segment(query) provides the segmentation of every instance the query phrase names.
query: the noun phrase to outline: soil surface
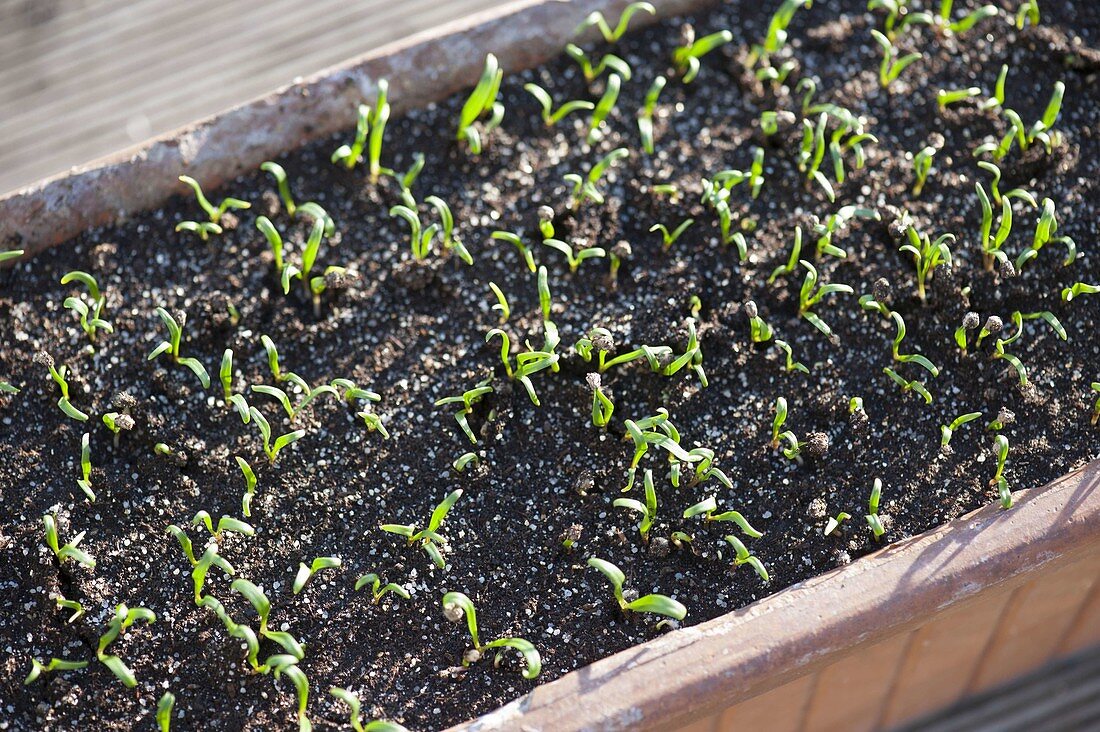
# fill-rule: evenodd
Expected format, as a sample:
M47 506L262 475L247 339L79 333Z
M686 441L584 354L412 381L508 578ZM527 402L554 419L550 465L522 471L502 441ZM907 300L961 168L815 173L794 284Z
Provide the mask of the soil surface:
M590 555L616 562L632 591L670 594L688 607L687 625L700 623L997 499L990 422L1003 406L1015 413L1005 477L1013 489L1035 488L1100 454L1100 428L1089 424L1100 370L1100 294L1062 302L1060 290L1078 281L1100 284L1096 243L1100 218L1100 4L1044 3L1041 26L1017 31L1004 13L955 38L927 27L909 28L897 44L925 54L884 91L877 82L881 51L869 34L884 21L853 1L822 3L795 15L783 54L797 63L784 88L759 83L743 66L751 44L764 37L773 3L737 3L628 34L615 51L634 68L600 141L590 148L584 112L547 130L524 83L537 80L558 100L600 97L604 81L588 86L569 58L503 80L504 120L479 158L452 140L462 97L390 121L382 161L404 171L418 151L428 160L412 192L447 200L475 265L435 251L428 265L410 262L406 223L387 212L401 197L393 179L371 184L364 164L349 172L328 159L349 134L282 157L297 201L318 201L337 223L317 263L346 266L358 275L346 289L324 293L318 316L307 297L283 295L255 217L271 215L295 261L310 225L276 210L272 178L259 172L207 195L251 200L236 226L205 243L172 227L203 215L190 194L124 224L95 230L0 274L0 376L22 390L0 398L1 729L149 729L161 694L176 694L176 729L290 729L297 723L294 690L287 678L254 673L214 612L194 604L189 562L166 526L187 525L198 510L240 518L245 484L233 456L245 457L259 475L248 536L224 535L218 548L240 576L264 587L272 602L271 627L290 631L306 648L300 666L310 681L309 716L317 730L346 724L347 711L326 690L345 686L364 699L364 713L434 730L491 710L542 683L667 631L652 614L624 617ZM974 181L990 184L971 152L1005 132L1004 118L979 104L991 94L1002 63L1010 64L1005 101L1029 125L1041 116L1057 79L1067 85L1054 150L1014 148L1002 162L1002 190L1019 187L1055 201L1060 234L1076 240L1081 256L1063 267L1064 246L1052 242L1014 278L983 268ZM829 156L822 167L837 189L834 204L797 169L801 120L766 138L757 121L764 110L801 111L796 79L813 76L820 101L848 106L875 136L858 171L846 151L847 181L836 186ZM633 450L621 420L652 416L666 407L685 447L707 447L731 482L669 483L666 452L654 446L642 461L657 477L658 516L647 543L638 535L638 515L615 506ZM535 279L511 244L488 238L495 229L519 231L549 275L561 368L532 376L540 407L507 375L486 333L500 321L488 283L497 283L510 299L512 353L544 337ZM602 374L616 411L607 430L592 426L589 371L572 345L595 325L611 330L618 354L646 343L684 353L693 295L708 387L688 369L668 378L637 361ZM283 366L314 385L345 377L377 392L386 440L340 400L323 394L291 424L276 401L245 386L274 383L259 337L276 342ZM652 79L662 73L687 21L702 35L729 27L734 42L705 57L695 82L670 81L657 106L655 156L643 154L634 119ZM527 682L514 655L460 669L468 635L442 616L440 598L451 589L467 593L478 608L482 639L523 636L542 652L542 674ZM1002 318L1009 338L1013 311L1052 311L1069 335L1064 342L1040 319L1006 348L1027 366L1027 389L1006 360L993 358L995 336L963 354L952 337L967 311ZM730 194L735 228L747 233L748 261L720 243L717 214L700 203L702 177L751 166L753 146L764 147L766 180L755 201L744 184ZM802 257L816 261L823 282L851 284L856 293L828 296L814 309L837 333L833 342L797 314L803 269L766 281L789 254L796 224L807 231ZM904 208L927 234L953 233L952 267L936 269L923 303L895 219ZM216 375L224 348L235 350L234 389L266 415L277 434L303 428L305 436L268 463L257 429L226 407ZM58 282L72 268L92 272L103 289L113 334L98 333L95 351L62 300L81 290ZM571 274L561 254L539 243L537 209L553 206L558 239L608 248L628 241L633 252L611 284L607 259L589 259ZM465 491L444 522L446 570L379 524L426 522L435 505L457 487ZM96 644L118 603L154 610L156 623L132 625L108 648L132 668L139 683L129 690L95 659ZM883 276L893 286L888 304L909 326L901 352L923 354L941 369L938 378L891 357L894 323L857 302ZM145 359L164 335L155 307L187 313L181 354L198 358L214 378L209 389L169 358ZM582 172L619 145L632 150L598 184L607 202L570 212L564 173ZM828 435L828 453L791 460L771 446L772 403L781 395L790 406L786 430ZM834 239L848 257L815 256L812 223L849 204L875 208L882 221L855 220ZM56 560L43 541L42 514L56 511L63 544L80 532L95 569ZM812 373L787 372L775 343L752 344L742 303L749 300ZM460 432L451 407L432 404L490 377L494 390L470 414L476 447ZM750 540L732 524L680 519L684 508L713 495L721 508L739 510L764 536ZM40 350L70 368L71 402L92 417L83 424L63 415ZM257 627L255 612L216 568L205 585L237 622ZM100 419L120 391L135 397L134 427L115 440ZM1008 256L1030 247L1038 212L1017 199ZM406 587L411 600L388 595L378 606L353 584L366 571ZM771 573L766 584L748 565L733 569L726 534L738 534ZM32 660L56 657L92 663L22 685ZM930 144L939 148L923 194L914 197L911 154ZM344 565L319 572L297 596L291 588L299 562L337 555ZM884 536L876 542L864 518L873 479L881 478ZM79 490L81 435L90 432L93 503ZM936 90L981 88L983 96L939 111ZM984 416L956 430L949 453L940 449L940 425L975 410ZM932 404L888 380L884 366L927 384ZM696 220L666 253L653 223L675 224ZM87 613L70 624L54 597L81 601ZM450 463L471 449L481 461L459 475ZM823 536L827 517L851 513L838 532ZM853 396L862 397L867 421L849 418ZM678 549L667 541L673 530L695 537ZM662 183L679 187L678 199L652 191ZM206 530L188 528L199 554ZM569 530L580 536L570 552L561 540ZM280 649L264 639L261 659Z

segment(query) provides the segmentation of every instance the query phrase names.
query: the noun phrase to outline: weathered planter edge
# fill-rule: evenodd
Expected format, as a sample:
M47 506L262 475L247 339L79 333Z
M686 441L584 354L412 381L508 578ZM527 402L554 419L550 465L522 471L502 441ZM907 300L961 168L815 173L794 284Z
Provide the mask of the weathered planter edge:
M1100 459L1042 488L1017 493L1017 506L1006 513L993 505L718 618L667 635L584 667L488 714L453 728L474 731L518 728L568 730L646 728L672 728L760 694L825 665L851 648L865 648L931 614L972 602L985 590L1021 583L1054 564L1100 548L1100 466ZM394 43L257 99L122 152L0 197L0 249L22 247L32 255L94 226L116 221L160 205L171 195L183 192L175 177L190 173L211 188L301 144L348 128L354 103L375 96L377 79L389 78L395 113L427 104L474 83L488 49L500 56L505 69L516 70L541 63L559 52L578 24L592 10L618 11L629 0L520 0ZM714 0L657 0L661 16L684 13L710 6Z
M540 687L491 713L452 728L469 732L512 729L568 731L573 730L674 729L767 691L825 665L853 649L864 648L946 610L973 601L989 589L1026 582L1030 577L1086 554L1100 552L1100 459L1040 488L1015 492L1016 506L1006 511L994 503L926 532L712 620L674 632L599 661Z

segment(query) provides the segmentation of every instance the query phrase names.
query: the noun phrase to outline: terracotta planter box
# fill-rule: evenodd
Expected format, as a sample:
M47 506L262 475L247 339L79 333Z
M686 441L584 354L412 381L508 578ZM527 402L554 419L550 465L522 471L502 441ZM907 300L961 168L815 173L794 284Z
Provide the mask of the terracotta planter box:
M850 730L889 727L932 711L1100 641L1100 460L1043 487L1019 492L1011 511L990 506L719 618L665 635L578 670L457 729L479 730L686 729ZM347 111L358 101L375 97L374 79L389 78L395 112L427 104L474 83L490 49L510 71L535 65L558 53L583 18L595 8L618 13L625 0L523 0L497 10L408 39L141 146L0 198L0 249L43 250L84 230L155 207L180 190L175 176L190 173L210 189L282 152L347 127ZM662 16L708 6L701 0L659 2Z

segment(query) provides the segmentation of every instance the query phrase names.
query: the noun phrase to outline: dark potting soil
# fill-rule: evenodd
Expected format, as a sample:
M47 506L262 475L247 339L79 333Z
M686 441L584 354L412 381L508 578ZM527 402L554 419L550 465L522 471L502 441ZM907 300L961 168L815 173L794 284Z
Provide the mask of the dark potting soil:
M121 225L97 229L0 274L0 376L23 390L0 398L0 536L4 658L0 684L0 729L148 729L163 691L176 694L176 729L293 728L296 708L293 686L250 670L241 647L212 612L194 605L189 563L166 526L187 525L198 510L241 518L242 477L233 458L244 456L259 473L249 537L223 536L219 553L272 598L272 624L303 642L313 726L332 729L348 717L326 689L339 685L360 694L367 714L435 730L485 712L532 689L514 656L457 671L469 638L440 613L443 592L464 591L477 605L483 640L508 635L529 638L542 654L541 683L663 633L653 615L623 616L590 555L616 562L634 591L670 594L688 606L686 626L702 622L995 500L993 434L986 426L1003 406L1015 413L1005 476L1013 489L1036 488L1100 453L1089 383L1100 379L1099 294L1062 302L1060 290L1078 281L1100 283L1095 246L1100 211L1099 5L1044 3L1042 24L1017 32L1003 14L956 38L915 27L898 44L925 54L884 92L876 81L881 52L868 33L883 22L854 1L819 5L795 15L787 54L799 64L783 90L761 85L742 67L749 45L763 38L774 3L739 3L628 34L617 50L634 68L601 142L589 148L583 113L547 130L523 84L537 80L559 100L595 97L569 59L504 78L506 117L479 158L451 140L461 97L390 121L382 160L403 171L420 151L428 162L412 191L448 201L475 265L434 255L429 266L410 263L406 223L387 212L400 198L393 179L372 186L363 165L349 172L327 159L347 135L281 157L298 201L318 201L337 222L337 235L322 246L319 265L347 265L359 275L348 289L324 295L319 318L306 298L282 295L255 216L268 210L296 258L309 224L272 211L272 178L256 172L215 193L253 201L235 228L205 243L172 227L202 215L191 195ZM1082 255L1064 268L1062 246L1051 243L1013 279L984 270L974 181L990 182L970 152L1004 133L1004 120L972 101L938 110L935 90L977 86L990 95L1002 63L1010 64L1005 101L1029 124L1040 117L1057 79L1067 84L1056 149L1013 150L1002 162L1002 191L1019 186L1056 203L1060 234L1074 237ZM818 98L851 108L877 138L861 171L851 163L834 205L796 169L801 122L765 139L758 126L761 111L801 109L793 85L809 75L818 79ZM647 544L638 536L636 514L614 507L633 451L621 419L651 416L666 407L685 447L708 446L733 483L669 484L666 453L655 446L641 463L657 475L658 517ZM560 370L532 376L540 408L506 374L485 332L499 324L488 282L496 282L510 299L512 344L543 338L535 280L512 245L488 238L498 228L521 232L548 271L554 319L562 335ZM685 348L693 295L708 387L687 369L667 378L638 361L602 374L616 410L607 430L592 426L589 370L571 345L595 325L612 331L618 354L642 344ZM833 343L797 314L801 268L769 285L767 275L788 258L796 224L808 231L802 256L814 260L813 222L849 203L875 208L883 221L855 221L835 238L848 258L817 257L823 282L851 284L857 294L830 296L815 308L840 339ZM260 335L276 342L283 366L315 385L343 377L378 392L387 441L338 400L323 395L291 426L274 400L244 388L272 381ZM649 84L665 65L686 21L702 34L729 27L735 42L707 56L693 84L671 81L659 100L655 157L642 153L634 119ZM726 168L748 169L754 145L765 149L766 183L755 201L741 185L730 196L735 222L749 222L747 263L721 244L715 212L700 205L700 180ZM966 311L1009 320L1015 310L1053 312L1069 334L1064 342L1040 319L1007 348L1027 366L1028 388L1005 360L992 358L994 337L964 355L952 338ZM901 208L928 234L954 233L953 267L936 269L925 303L916 297L913 263L891 223ZM266 414L278 434L300 427L307 435L268 464L257 432L223 404L216 368L225 347L235 351L235 389ZM571 274L559 253L538 243L537 208L554 206L559 239L607 248L627 240L634 252L611 284L606 259L587 260ZM77 290L57 283L72 268L97 276L115 333L99 335L95 352L62 301ZM440 531L448 540L445 571L379 524L425 522L436 504L457 487L464 491ZM128 690L95 657L96 643L118 602L156 611L155 624L136 623L108 648L134 669L139 685ZM889 304L909 326L902 353L922 353L942 370L937 378L891 358L894 323L856 303L883 276L893 285ZM165 336L154 307L187 313L182 352L200 359L215 379L207 391L185 367L145 356ZM632 150L599 184L608 202L570 213L564 173L581 172L619 145ZM795 435L828 434L828 454L791 461L770 446L772 403L785 396ZM63 544L81 531L96 568L58 563L43 543L42 514L57 511ZM489 377L494 388L469 418L479 441L472 447L439 400ZM742 303L748 299L812 373L786 372L774 343L752 344ZM684 508L711 495L765 533L751 540L731 525L680 519ZM73 404L93 416L82 425L57 409L58 390L33 357L40 350L70 368ZM100 419L120 391L136 397L135 426L116 445ZM205 585L238 622L256 626L255 613L215 569ZM413 593L374 605L354 580L369 570ZM767 584L747 565L734 569L724 534L739 534L771 574ZM1018 200L1009 256L1029 247L1038 212ZM940 147L922 196L914 197L911 154L930 143ZM338 555L344 566L319 572L298 596L290 591L298 563ZM51 673L24 688L32 659L92 660L84 670ZM874 478L881 478L884 537L876 542L863 518ZM90 431L94 504L77 488L81 435ZM940 425L973 410L984 415L956 432L949 454L940 450ZM696 221L666 253L651 224L674 226L690 216ZM884 366L926 383L932 404L889 381ZM80 600L88 613L69 625L54 597ZM869 422L860 430L848 417L850 397L862 396ZM470 449L481 462L459 475L450 462ZM837 533L822 535L828 515L852 514ZM679 186L678 201L652 192L659 183ZM692 545L669 546L671 531L689 532ZM560 537L575 525L580 540L567 552ZM154 454L156 442L172 447L174 458ZM189 529L198 553L204 529ZM261 658L280 649L264 640Z

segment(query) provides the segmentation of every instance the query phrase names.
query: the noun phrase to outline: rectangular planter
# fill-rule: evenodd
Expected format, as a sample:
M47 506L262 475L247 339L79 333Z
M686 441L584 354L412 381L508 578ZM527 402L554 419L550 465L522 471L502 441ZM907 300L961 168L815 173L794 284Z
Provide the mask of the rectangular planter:
M1100 460L1041 488L1020 492L1011 511L990 506L714 620L671 633L568 674L487 715L455 728L469 730L691 729L846 730L888 727L940 708L1100 640ZM0 198L0 249L22 248L33 254L83 231L155 207L181 191L175 176L186 172L211 188L286 150L345 128L350 107L375 95L377 79L389 78L395 113L438 100L476 81L488 49L511 71L532 66L556 55L591 10L618 13L627 0L524 0L402 41L130 150ZM690 11L712 4L699 0L657 2L661 16Z

